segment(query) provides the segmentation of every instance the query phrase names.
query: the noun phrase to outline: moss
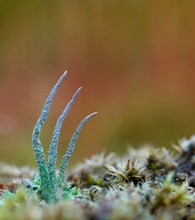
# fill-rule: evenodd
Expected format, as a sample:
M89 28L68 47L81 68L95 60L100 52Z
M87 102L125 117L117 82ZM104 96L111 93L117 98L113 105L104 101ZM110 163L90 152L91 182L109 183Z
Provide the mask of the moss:
M119 156L111 154L107 155L104 154L96 155L73 168L69 173L67 177L68 182L64 185L63 192L58 192L63 195L57 204L46 204L39 195L40 181L35 172L33 177L26 176L23 180L20 172L14 172L21 169L13 167L13 173L7 168L7 173L9 184L16 179L22 181L15 186L14 191L6 187L2 187L0 195L0 219L98 219L194 219L195 213L195 191L192 179L194 179L194 171L190 168L194 166L194 159L193 155L189 156L192 150L190 146L184 153L182 146L179 143L177 152L172 154L164 149L158 149L158 155L154 154L155 159L153 163L161 164L152 169L148 165L151 161L151 157L150 150L137 151L137 158L140 160L135 160L135 155L129 151L123 156ZM192 165L186 167L181 174L181 161L186 161L186 156L188 159L187 163ZM0 165L0 172L6 181L6 172L2 172L4 166ZM167 153L169 155L167 161L162 161Z

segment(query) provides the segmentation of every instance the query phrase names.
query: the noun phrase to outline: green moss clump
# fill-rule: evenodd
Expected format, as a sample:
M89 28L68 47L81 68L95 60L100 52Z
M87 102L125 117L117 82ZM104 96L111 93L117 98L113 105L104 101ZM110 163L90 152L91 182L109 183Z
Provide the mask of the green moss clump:
M0 166L0 178L4 177L4 182L1 186L0 197L0 219L27 219L31 220L36 219L125 219L149 219L153 220L170 219L195 219L195 179L194 170L195 166L194 153L195 143L194 138L180 142L178 146L174 148L172 153L165 149L160 149L152 150L146 149L134 151L130 150L123 156L119 156L112 154L105 155L105 153L95 156L78 165L69 172L63 195L57 204L47 204L39 194L40 182L36 173L32 172L32 177L27 176L22 179L20 172L11 173L8 169L6 178L6 171L2 172L4 166ZM13 189L8 187L12 185L17 178L17 183ZM15 171L21 169L13 167Z

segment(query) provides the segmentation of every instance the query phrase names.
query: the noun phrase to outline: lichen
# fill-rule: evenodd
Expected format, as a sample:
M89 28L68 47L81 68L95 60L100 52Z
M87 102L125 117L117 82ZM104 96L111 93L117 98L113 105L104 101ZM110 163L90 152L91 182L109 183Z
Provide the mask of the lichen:
M83 126L90 118L97 114L96 112L91 114L84 118L82 122L80 123L72 137L66 153L63 157L62 162L60 168L60 173L57 177L56 166L57 155L59 136L60 136L61 128L65 118L67 115L70 109L81 89L81 87L75 92L72 98L65 108L62 113L59 117L55 126L50 146L48 154L48 165L47 165L43 151L40 139L41 128L46 120L49 113L51 103L55 95L63 80L67 74L66 71L60 78L56 84L51 91L46 101L41 114L36 124L32 134L32 144L35 152L35 156L39 172L40 182L41 183L40 190L41 197L44 201L49 202L57 202L63 194L63 190L67 190L63 188L65 178L65 174L68 162L74 150L76 142Z

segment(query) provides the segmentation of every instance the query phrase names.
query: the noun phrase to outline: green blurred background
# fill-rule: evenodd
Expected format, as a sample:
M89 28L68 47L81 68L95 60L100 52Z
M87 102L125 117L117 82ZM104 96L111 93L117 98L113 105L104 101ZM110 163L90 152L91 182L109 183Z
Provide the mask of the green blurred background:
M32 0L0 0L0 145L1 149L0 160L19 165L35 165L31 143L31 135L33 127L39 116L44 102L52 87L64 70L68 70L69 74L56 96L51 108L49 117L43 128L41 138L46 154L57 118L78 86L83 85L83 89L64 124L62 129L59 150L59 160L65 151L71 135L80 120L90 112L98 111L99 115L91 120L81 133L71 164L103 150L109 151L123 152L131 145L137 147L147 143L160 147L165 146L170 147L172 143L177 143L178 138L189 136L195 132L195 29L194 21L195 1L164 0L160 1L152 0L86 0L82 1L62 0Z

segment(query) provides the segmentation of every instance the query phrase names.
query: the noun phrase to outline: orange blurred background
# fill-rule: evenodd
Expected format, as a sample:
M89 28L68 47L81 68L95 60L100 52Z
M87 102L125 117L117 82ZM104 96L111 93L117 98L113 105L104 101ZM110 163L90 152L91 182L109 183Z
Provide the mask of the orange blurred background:
M178 138L189 136L195 132L195 28L194 21L195 1L169 0L158 1L154 0L149 1L133 0L122 1L118 0L78 1L58 0L54 1L0 0L0 145L1 149L0 160L19 165L35 165L31 143L31 136L32 130L40 114L44 103L52 87L63 72L68 69L69 74L55 97L48 119L43 128L41 138L46 155L51 138L52 132L58 117L76 89L81 85L84 87L63 126L59 146L59 160L64 153L72 133L82 118L93 111L98 111L99 115L89 121L81 133L71 164L103 150L109 151L124 152L131 145L136 147L148 143L158 147L165 146L170 147L172 143L177 143Z

